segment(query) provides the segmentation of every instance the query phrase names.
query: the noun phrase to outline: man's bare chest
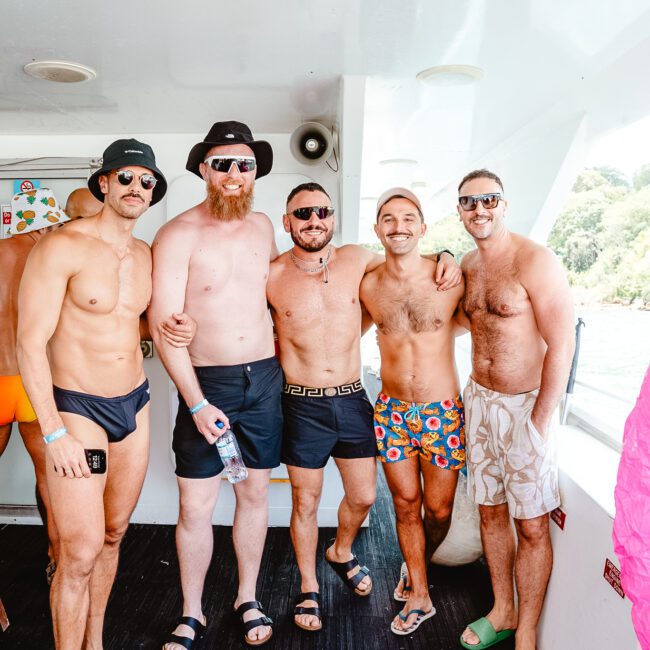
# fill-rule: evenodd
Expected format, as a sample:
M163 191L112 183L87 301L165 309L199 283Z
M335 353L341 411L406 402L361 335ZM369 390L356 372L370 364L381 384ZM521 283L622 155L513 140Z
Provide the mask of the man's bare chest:
M474 269L465 272L466 290L463 302L463 309L470 319L491 316L506 318L518 316L529 308L529 301L528 294L520 283L516 272L511 268L498 270Z
M144 260L128 259L121 261L115 259L102 259L103 263L89 266L69 280L66 299L78 309L100 315L110 314L117 311L139 315L145 311L149 303L151 295L151 266Z
M330 271L326 277L323 271L311 274L291 269L273 279L268 288L269 300L276 316L282 320L304 323L314 318L321 319L326 316L334 322L339 322L351 319L358 323L360 315L359 290L360 278L352 272Z
M455 307L449 297L437 291L434 282L428 282L413 286L406 283L396 286L387 286L379 283L374 291L369 310L379 330L384 334L433 332L438 330L448 323L455 311Z

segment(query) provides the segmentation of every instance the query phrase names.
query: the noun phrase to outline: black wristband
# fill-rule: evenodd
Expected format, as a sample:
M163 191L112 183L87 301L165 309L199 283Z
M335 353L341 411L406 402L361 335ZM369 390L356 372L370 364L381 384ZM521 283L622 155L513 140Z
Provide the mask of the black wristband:
M454 254L450 251L446 249L444 249L438 253L436 257L436 262L438 263L440 260L440 258L443 253L447 253L453 257L455 257Z

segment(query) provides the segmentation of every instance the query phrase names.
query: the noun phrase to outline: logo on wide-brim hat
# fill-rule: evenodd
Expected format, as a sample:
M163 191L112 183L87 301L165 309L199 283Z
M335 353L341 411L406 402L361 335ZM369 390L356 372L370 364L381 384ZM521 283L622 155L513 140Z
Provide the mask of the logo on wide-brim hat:
M249 127L241 122L234 121L216 122L205 137L203 141L194 145L189 154L187 162L186 169L200 177L199 165L203 162L208 151L215 146L238 144L244 144L251 148L256 158L256 180L268 174L271 170L273 162L273 153L271 145L267 141L255 140Z
M66 222L71 220L59 204L52 191L46 188L42 188L20 192L14 195L11 204L11 222L9 234L14 235L24 234Z
M108 146L103 155L101 168L92 174L88 180L88 187L93 195L100 201L104 202L104 196L99 185L99 177L111 171L129 166L139 166L149 169L156 178L157 182L152 194L151 207L163 198L167 189L167 183L164 176L157 166L152 148L148 145L133 139L120 139Z

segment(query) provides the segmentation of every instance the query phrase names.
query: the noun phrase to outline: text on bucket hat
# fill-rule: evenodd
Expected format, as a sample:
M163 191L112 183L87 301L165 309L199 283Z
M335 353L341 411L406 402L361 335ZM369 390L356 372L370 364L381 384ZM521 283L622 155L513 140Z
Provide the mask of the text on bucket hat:
M271 170L273 162L273 153L271 145L267 142L262 140L255 140L249 127L241 122L233 121L215 122L202 142L195 144L189 154L186 169L200 177L199 165L204 161L206 154L212 147L236 144L244 144L251 148L256 158L256 180L268 174Z
M150 146L134 139L120 139L109 145L104 152L102 160L102 167L91 175L88 181L88 188L97 199L103 202L104 196L99 185L99 177L111 171L128 166L137 166L149 169L156 178L157 182L152 194L151 207L163 198L166 192L167 184L165 177L156 165L155 156Z

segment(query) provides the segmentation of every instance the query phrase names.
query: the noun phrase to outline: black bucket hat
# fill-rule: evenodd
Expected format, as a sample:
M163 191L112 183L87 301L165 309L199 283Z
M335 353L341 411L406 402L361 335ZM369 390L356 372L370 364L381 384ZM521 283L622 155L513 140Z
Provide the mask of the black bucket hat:
M195 144L189 154L186 166L187 170L202 178L198 166L205 160L205 155L212 147L235 144L245 144L252 149L256 159L256 179L263 177L271 171L273 160L273 152L271 146L268 142L254 140L250 127L240 122L234 121L216 122L205 137L203 142Z
M153 151L150 146L134 139L120 139L109 145L103 153L102 166L99 170L92 174L88 180L88 188L97 199L103 202L104 196L99 185L99 177L113 170L131 165L143 167L149 169L158 180L152 194L151 206L160 201L165 195L167 188L167 182L161 171L157 168Z

